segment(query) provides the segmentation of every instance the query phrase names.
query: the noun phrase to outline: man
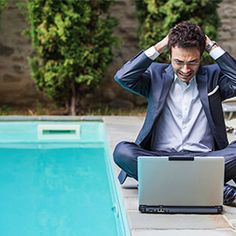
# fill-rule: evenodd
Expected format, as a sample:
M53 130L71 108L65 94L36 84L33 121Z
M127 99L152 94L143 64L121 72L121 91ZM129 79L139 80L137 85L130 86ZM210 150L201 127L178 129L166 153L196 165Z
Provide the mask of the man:
M146 97L148 102L146 119L135 143L127 142L122 142L117 145L114 151L114 161L122 170L119 176L120 184L124 182L127 176L137 179L137 156L187 155L192 154L196 156L224 156L225 162L225 176L224 203L230 205L234 205L236 201L236 188L227 184L228 181L233 180L236 182L236 142L228 144L221 102L226 99L231 97L236 96L236 61L226 52L213 41L208 38L199 26L186 22L182 22L173 27L165 38L150 48L145 51L140 53L125 64L115 75L115 80L123 87L129 91ZM153 62L167 47L169 49L171 64L164 64ZM218 64L203 66L200 65L201 57L205 49Z

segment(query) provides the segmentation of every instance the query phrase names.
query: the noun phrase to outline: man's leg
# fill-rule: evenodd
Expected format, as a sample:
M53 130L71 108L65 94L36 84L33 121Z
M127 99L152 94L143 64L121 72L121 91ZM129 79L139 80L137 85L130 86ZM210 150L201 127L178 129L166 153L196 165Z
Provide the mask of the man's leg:
M225 183L229 182L227 181L233 180L236 184L236 141L234 141L224 149L218 151L214 151L207 153L202 154L205 156L223 156L225 161L225 176L224 180L225 184L224 189L224 203L225 205L236 206L236 187Z
M182 152L174 152L156 151L152 151L144 149L138 145L132 142L128 142L124 141L118 144L115 148L113 155L114 161L122 170L119 175L118 178L121 184L123 184L128 176L134 178L138 181L137 166L137 157L140 156L160 156L179 155L184 156L201 154L198 152L190 152L186 151Z
M113 155L115 163L131 177L136 179L137 181L137 157L140 156L150 156L154 155L155 156L168 155L168 153L166 152L161 152L146 150L136 144L132 142L128 142L122 141L124 142L119 143L115 148ZM121 172L120 178L119 179L122 184L126 178L125 172Z
M146 150L142 148L134 143L128 142L120 142L116 147L113 154L115 163L124 171L120 173L123 174L123 179L119 179L122 184L125 180L127 175L136 179L137 181L137 156L156 156L179 155L177 154L185 155L189 155L191 152L170 153L166 152L152 151ZM225 160L225 180L224 178L225 183L232 179L233 179L236 184L236 141L233 142L224 149L218 151L214 151L205 153L194 153L195 156L223 156ZM225 184L224 195L224 203L230 204L236 201L236 187Z
M234 180L235 184L236 182L236 141L235 141L230 144L224 149L216 151L213 151L206 153L200 155L207 156L223 156L225 161L225 183L226 183L231 180Z

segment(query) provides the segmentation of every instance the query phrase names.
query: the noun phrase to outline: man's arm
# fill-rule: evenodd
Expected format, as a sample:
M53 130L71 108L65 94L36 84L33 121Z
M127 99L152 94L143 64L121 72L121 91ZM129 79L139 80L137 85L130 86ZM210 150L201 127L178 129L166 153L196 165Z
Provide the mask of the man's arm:
M216 42L211 40L207 35L206 37L206 45L205 49L214 60L215 60L222 56L225 52Z
M164 38L154 46L157 52L158 51L160 55L167 47L168 43L168 35Z
M219 78L218 83L218 84L220 88L221 95L223 100L229 98L236 96L236 61L230 54L226 52L220 47L219 47L217 43L213 41L208 37L206 35L206 50L212 58L216 61L220 68L221 69Z
M127 90L139 95L142 95L146 97L148 96L150 83L150 73L148 70L148 68L156 58L159 54L163 52L167 46L168 41L168 37L167 35L164 39L157 43L156 44L145 51L140 52L140 53L123 65L123 66L116 74L114 78L119 84Z

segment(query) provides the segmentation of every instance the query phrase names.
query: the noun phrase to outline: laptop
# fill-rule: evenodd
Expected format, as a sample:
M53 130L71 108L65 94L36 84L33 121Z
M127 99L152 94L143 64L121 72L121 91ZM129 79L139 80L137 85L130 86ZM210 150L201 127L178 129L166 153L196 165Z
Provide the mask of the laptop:
M163 156L159 157L155 156L140 156L138 159L138 180L139 178L138 192L139 210L143 213L162 213L173 214L178 213L201 214L217 214L222 213L223 207L224 167L224 157L179 157Z

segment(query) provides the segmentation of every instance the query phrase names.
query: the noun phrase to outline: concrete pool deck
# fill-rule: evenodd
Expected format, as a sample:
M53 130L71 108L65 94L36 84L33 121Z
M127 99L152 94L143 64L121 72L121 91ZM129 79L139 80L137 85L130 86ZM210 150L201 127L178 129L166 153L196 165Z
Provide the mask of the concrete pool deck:
M196 236L231 236L236 235L236 208L224 206L224 210L222 215L183 215L185 214L168 215L142 214L138 211L137 188L137 182L129 177L127 182L122 186L119 185L121 195L126 212L130 231L132 236L152 236L156 235L165 236L185 236L189 235ZM103 119L107 129L108 133L110 149L112 154L114 148L117 143L124 140L129 141L134 141L143 123L143 117L127 116L104 116ZM226 121L227 125L232 126L236 128L236 120L229 120L231 121ZM114 163L113 168L115 175L118 175L119 169ZM229 141L236 139L236 135L232 134L229 134Z

